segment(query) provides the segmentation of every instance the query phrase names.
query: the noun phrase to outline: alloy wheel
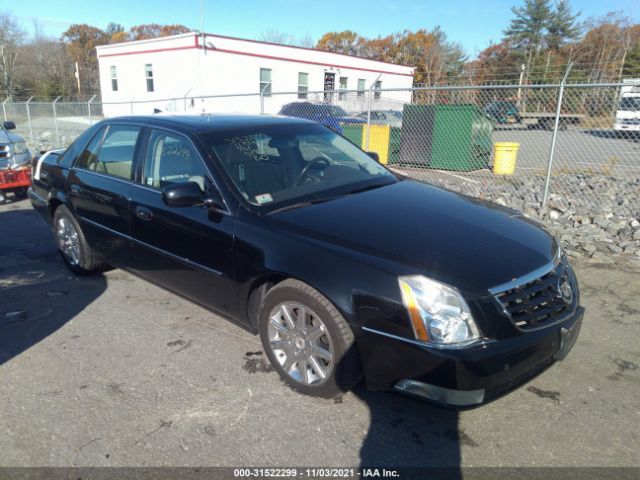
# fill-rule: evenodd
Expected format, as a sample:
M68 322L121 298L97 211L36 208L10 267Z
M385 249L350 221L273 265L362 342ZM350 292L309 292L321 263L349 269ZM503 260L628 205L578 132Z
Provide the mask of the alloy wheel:
M69 263L74 266L79 265L80 259L80 249L78 233L70 220L64 217L58 219L56 231L59 248Z
M325 324L320 319L311 309L299 303L291 302L283 302L276 306L270 313L268 327L269 344L278 363L291 378L305 385L315 385L323 383L332 373L334 366L334 346Z

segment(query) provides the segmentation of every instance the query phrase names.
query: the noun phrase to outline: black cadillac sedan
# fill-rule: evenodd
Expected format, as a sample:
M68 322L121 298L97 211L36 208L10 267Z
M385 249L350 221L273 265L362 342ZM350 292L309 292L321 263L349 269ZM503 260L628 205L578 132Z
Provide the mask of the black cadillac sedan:
M35 163L30 197L35 208L51 226L65 263L75 274L89 274L110 266L127 270L222 315L259 334L267 356L284 381L301 393L326 397L336 396L364 378L369 389L392 389L448 406L465 407L481 404L507 392L565 356L575 343L583 316L576 278L557 241L538 225L517 212L396 175L335 132L307 120L265 116L158 116L114 118L98 123L82 134L66 151L44 156Z

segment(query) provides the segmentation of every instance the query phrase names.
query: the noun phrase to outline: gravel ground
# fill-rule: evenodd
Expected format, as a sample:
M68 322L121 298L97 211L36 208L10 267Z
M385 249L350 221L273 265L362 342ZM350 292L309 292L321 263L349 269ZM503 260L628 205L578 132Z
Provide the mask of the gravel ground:
M335 402L299 396L284 386L265 361L258 338L223 319L118 269L89 278L70 276L59 259L50 232L25 201L0 207L0 466L151 466L264 465L350 466L367 465L408 466L639 466L640 382L640 302L636 272L624 264L577 263L586 314L580 338L570 356L513 393L481 408L457 413L394 394L366 392L361 386Z

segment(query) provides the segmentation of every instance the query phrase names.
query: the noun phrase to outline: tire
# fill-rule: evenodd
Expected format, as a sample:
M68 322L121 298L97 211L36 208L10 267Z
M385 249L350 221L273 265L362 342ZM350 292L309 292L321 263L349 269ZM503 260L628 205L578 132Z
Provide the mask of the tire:
M62 258L64 262L71 272L78 275L87 275L92 274L104 268L104 264L99 260L94 252L87 242L83 233L77 221L66 206L60 205L55 211L53 221L54 230L56 242ZM63 244L77 248L73 253L67 248Z
M5 192L2 190L0 190L0 205L5 204L7 200L7 196Z
M267 294L262 303L259 318L259 330L263 347L271 363L282 379L286 383L294 390L307 395L328 398L338 397L356 385L361 378L361 367L359 355L355 348L353 332L343 317L329 300L310 286L298 280L288 279L274 286ZM291 315L291 321L287 321L282 305ZM309 315L300 315L304 311ZM330 360L326 359L329 352Z
M14 191L14 194L16 198L23 199L27 197L28 196L28 192L27 187L20 187Z

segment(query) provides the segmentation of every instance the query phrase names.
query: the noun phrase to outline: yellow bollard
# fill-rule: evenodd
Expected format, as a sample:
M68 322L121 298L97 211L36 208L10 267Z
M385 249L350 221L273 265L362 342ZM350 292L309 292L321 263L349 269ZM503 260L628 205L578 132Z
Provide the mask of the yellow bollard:
M518 142L496 142L494 145L494 152L493 173L500 175L511 175L515 173L517 155L520 145Z

